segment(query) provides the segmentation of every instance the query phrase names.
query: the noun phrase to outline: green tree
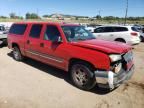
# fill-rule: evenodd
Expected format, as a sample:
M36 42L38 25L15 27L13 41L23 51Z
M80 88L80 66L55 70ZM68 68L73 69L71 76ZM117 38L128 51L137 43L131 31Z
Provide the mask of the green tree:
M35 13L26 13L25 17L27 18L25 19L40 19L40 17Z
M16 14L12 12L12 13L9 14L10 18L12 18L12 19L16 18Z
M49 15L43 15L44 18L49 18L51 16Z
M26 13L25 17L27 18L25 19L30 19L31 18L31 14L30 13Z
M101 19L101 17L102 16L98 15L94 18Z

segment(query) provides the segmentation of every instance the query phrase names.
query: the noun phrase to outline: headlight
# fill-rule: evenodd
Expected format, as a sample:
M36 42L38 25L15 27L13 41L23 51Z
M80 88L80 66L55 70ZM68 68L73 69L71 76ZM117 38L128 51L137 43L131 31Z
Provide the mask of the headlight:
M116 64L114 67L113 71L116 73L120 72L120 71L122 67L122 63L118 63L120 64Z
M115 62L122 59L121 55L116 54L113 54L109 55L109 56L111 60L111 62Z

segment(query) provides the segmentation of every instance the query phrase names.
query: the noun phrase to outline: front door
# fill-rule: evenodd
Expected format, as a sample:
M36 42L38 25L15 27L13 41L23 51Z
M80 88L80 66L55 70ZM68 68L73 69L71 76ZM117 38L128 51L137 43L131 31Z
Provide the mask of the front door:
M57 25L48 24L46 25L45 26L45 30L42 40L40 44L41 44L40 51L41 49L41 54L42 54L41 56L43 57L43 61L47 63L62 69L66 69L68 63L66 62L69 60L66 60L67 58L66 54L68 54L66 51L66 45L63 41L62 43L62 37L60 32L58 31L60 31L60 27L56 26Z

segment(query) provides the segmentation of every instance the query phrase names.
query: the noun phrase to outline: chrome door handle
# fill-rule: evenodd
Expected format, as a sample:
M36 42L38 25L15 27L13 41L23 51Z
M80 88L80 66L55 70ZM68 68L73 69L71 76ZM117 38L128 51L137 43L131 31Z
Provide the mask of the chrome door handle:
M25 43L30 44L30 40L26 40L28 41Z

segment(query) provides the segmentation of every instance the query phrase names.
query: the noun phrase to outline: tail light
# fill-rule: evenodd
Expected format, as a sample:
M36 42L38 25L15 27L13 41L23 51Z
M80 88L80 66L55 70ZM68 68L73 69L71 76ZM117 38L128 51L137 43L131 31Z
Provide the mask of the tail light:
M134 36L138 36L138 33L134 32L131 32L131 35Z

